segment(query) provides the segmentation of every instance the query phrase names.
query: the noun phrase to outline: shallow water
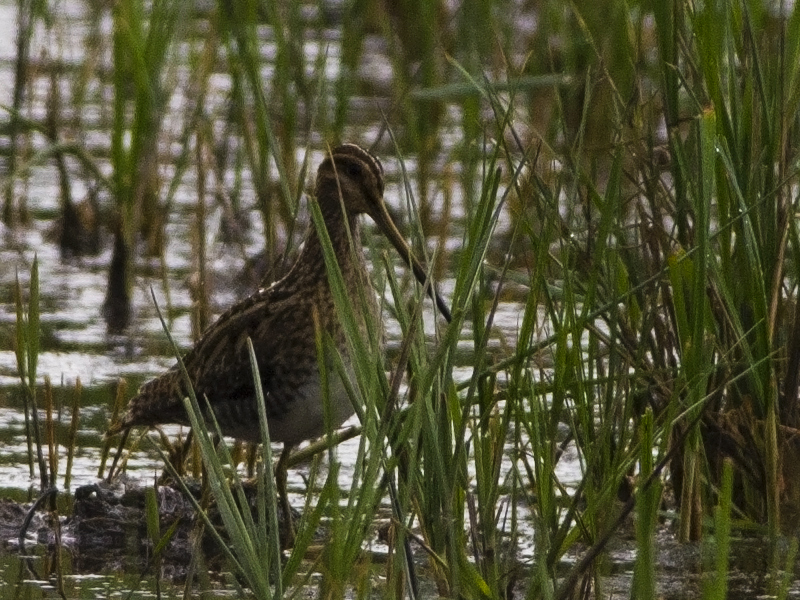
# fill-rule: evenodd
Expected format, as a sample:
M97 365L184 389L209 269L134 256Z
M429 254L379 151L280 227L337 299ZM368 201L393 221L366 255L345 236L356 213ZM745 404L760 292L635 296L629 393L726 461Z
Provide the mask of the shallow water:
M27 491L32 484L29 472L16 356L11 350L16 318L12 287L17 277L26 291L33 257L38 258L41 293L42 350L38 364L38 383L49 377L58 403L70 407L75 383L79 378L84 390L79 416L79 449L73 467L71 490L94 480L101 441L114 398L113 386L121 377L129 381L129 394L142 381L161 372L174 362L151 297L151 290L161 308L167 309L169 330L182 350L191 346L191 298L189 282L194 266L192 239L196 200L195 171L189 170L180 182L166 226L165 279L157 259L140 258L134 294L134 322L124 336L109 335L102 316L111 252L110 232L105 228L99 256L62 261L56 235L59 206L58 171L49 161L31 169L24 186L18 185L18 192L26 197L26 209L33 219L27 224L10 228L0 225L0 322L0 374L0 458L2 473L0 493ZM223 242L223 215L218 207L209 205L206 229L212 306L217 314L254 287L239 286L235 275L262 249L261 214L255 209L253 186L245 174L241 182L242 211L251 228L243 234L241 249ZM36 31L30 56L58 53L69 66L83 64L83 39L90 24L87 5L68 2L59 6L60 26L54 32ZM16 31L15 5L0 1L0 57L0 103L8 104L13 83L14 39ZM362 75L372 89L386 89L391 80L390 65L377 38L368 38ZM511 302L499 306L491 348L502 351L514 346L522 305ZM327 52L325 75L332 81L338 76L339 32L322 32L322 40L304 40L305 57L311 65L319 52ZM381 155L387 178L386 200L396 215L404 215L399 162L391 155ZM366 140L381 123L373 98L355 99L354 106L370 107L354 125ZM159 463L155 454L142 451L128 466L130 475L151 478ZM208 114L217 114L215 106L223 106L231 82L225 73L213 76ZM106 129L82 131L85 143L97 157L107 156L109 139ZM169 106L177 120L190 101L180 83L187 81L188 73L180 71ZM42 115L47 94L48 75L34 79L32 113ZM386 330L390 356L399 346L400 328L387 315ZM81 109L89 123L95 114L99 126L107 116L108 107L89 104ZM73 198L82 199L88 192L80 177L71 178ZM263 51L268 76L274 47L267 29ZM59 434L63 443L71 412L64 407L59 413ZM319 145L311 155L312 172L323 156ZM171 177L172 166L167 159L160 169L165 182ZM431 312L426 317L426 329L431 336L435 321ZM412 178L416 162L410 157L404 165ZM453 218L459 215L458 191L455 185ZM398 276L408 278L394 253ZM108 31L110 24L105 16L100 22L100 31ZM440 282L443 295L452 291L447 280ZM71 79L63 77L64 95L68 96ZM107 173L111 167L100 157L98 166ZM445 245L457 247L461 240L453 236ZM348 447L339 450L343 461L348 462ZM35 146L46 147L41 137L33 136ZM471 351L469 341L461 345L465 356ZM199 19L195 29L201 33L204 21ZM233 181L237 174L227 173L225 179ZM367 238L374 229L366 222ZM382 248L385 241L374 240ZM430 250L437 241L430 239Z
M23 502L37 498L40 485L37 465L31 466L22 395L13 344L16 318L13 289L18 278L26 295L34 256L39 269L42 338L36 378L41 391L46 376L53 386L58 456L58 486L66 503L67 495L97 481L104 434L110 418L118 380L127 380L129 397L139 384L175 363L150 294L168 315L169 330L181 349L188 349L192 340L190 283L195 264L193 244L197 181L191 168L181 180L165 225L164 273L158 259L139 257L133 303L135 319L125 335L109 335L102 315L112 246L110 228L102 228L101 252L96 256L62 261L58 243L59 173L49 161L31 169L24 185L17 184L31 221L10 228L0 224L0 364L0 497ZM235 244L225 243L225 216L219 206L209 202L205 229L212 311L217 314L254 289L253 284L241 284L238 275L263 247L262 218L255 205L252 182L245 172L239 181L242 221L249 224ZM132 597L152 597L156 586L151 577L139 583L139 574L119 565L88 569L67 551L63 552L66 597L105 597L143 585ZM28 548L39 554L33 561L34 573L14 553L0 552L0 582L21 594L52 593L54 582L36 574L52 572L52 558L34 538ZM30 55L63 51L62 43L69 47L64 60L75 67L81 65L87 5L68 2L60 26L66 33L62 36L38 32ZM16 25L15 5L0 0L0 103L8 105L13 84L14 45L3 43L14 38ZM108 106L88 104L81 109L86 123L96 123L97 128L81 132L83 145L97 158L100 169L109 174L108 153ZM503 354L515 344L524 295L517 294L515 300L499 305L490 349ZM402 194L400 164L390 152L379 152L386 172L387 186L385 198L403 231L408 220ZM162 459L148 444L142 444L126 461L126 476L148 485L163 471ZM369 79L369 89L390 89L389 62L376 39L368 40L362 77ZM353 100L360 121L352 124L358 140L370 140L380 128L381 116L372 97ZM338 76L339 34L333 30L321 40L305 40L306 58L327 52L325 75L332 81ZM344 497L352 482L359 441L354 438L336 449L341 465L338 477ZM221 72L213 76L208 114L222 114L230 77ZM75 384L79 379L82 387L69 485L66 480L69 426L72 415ZM307 464L289 471L289 490L293 506L301 509L306 492ZM45 74L34 81L31 115L43 117L49 79ZM400 328L387 313L385 327L390 365L400 346ZM559 475L567 485L581 478L579 461L574 457L559 464ZM191 100L179 83L169 103L177 122ZM166 146L160 173L166 183L174 172L168 158L179 150ZM73 199L80 201L90 192L80 177L71 177ZM295 249L309 218L301 206L301 223L291 240L281 239ZM313 173L323 156L322 140L317 140L309 162ZM386 240L374 239L372 223L365 222L365 240L383 250ZM454 207L450 218L463 218L457 186L453 186ZM425 320L426 333L432 337L436 321L428 304ZM395 253L390 253L398 278L410 278ZM461 242L455 231L444 243L447 251L458 250ZM184 590L163 584L164 597L178 597ZM218 582L214 595L231 595L232 587ZM163 429L173 439L186 434L178 426ZM453 292L451 281L438 282L446 299ZM412 179L416 165L412 156L403 165ZM267 72L272 44L268 39L263 47ZM456 375L468 379L472 373L466 361ZM370 550L378 555L387 551L377 539ZM466 358L472 350L467 338L459 347ZM34 136L34 148L43 150L48 144ZM455 125L443 138L458 141ZM237 179L237 173L225 173L225 186ZM62 82L66 98L71 87L68 74ZM432 215L441 217L438 201L433 203ZM438 237L427 240L429 252L435 248ZM178 81L188 81L188 73L179 70ZM107 32L110 26L105 17L100 27ZM112 202L103 196L101 206ZM459 111L451 111L455 123ZM148 435L158 444L157 434Z
M181 180L165 228L164 272L158 259L140 257L134 293L134 321L125 335L109 335L102 314L111 255L111 232L104 227L100 255L62 261L57 240L57 220L60 214L58 172L50 160L32 168L23 186L17 183L17 193L24 196L30 222L10 228L0 224L0 372L0 497L33 500L40 486L38 466L31 467L21 388L13 345L16 317L13 288L17 279L27 294L31 266L35 256L40 270L42 339L36 378L41 389L46 376L53 386L59 475L55 485L68 494L97 480L105 429L111 415L117 381L124 378L128 383L128 396L143 381L167 369L175 362L150 295L168 314L168 328L181 349L189 348L192 339L190 278L194 269L193 229L196 210L196 173L190 169ZM254 289L236 281L248 258L256 256L263 246L263 232L250 178L243 172L240 191L243 221L251 225L239 239L240 245L224 243L224 216L220 208L209 201L205 232L213 313L217 314ZM32 43L31 56L57 54L68 65L79 67L84 61L83 39L91 25L85 4L70 2L60 5L59 28L50 32L39 30ZM16 20L15 4L0 0L0 103L11 104L15 51ZM91 102L80 108L86 123L98 126L81 132L83 143L97 159L100 170L109 174L107 159L110 137L103 124L108 120L109 107ZM390 63L378 38L369 38L361 76L368 81L369 89L390 89ZM309 65L320 52L326 52L325 76L333 82L339 73L339 32L332 30L303 43ZM502 352L515 344L521 304L501 304L496 317L496 334L489 347ZM127 459L126 474L149 484L163 470L160 456L146 444ZM380 153L387 177L386 201L404 224L400 163L389 153ZM380 129L381 117L373 97L353 100L359 120L351 125L366 141ZM224 72L213 75L207 114L220 114L224 109L231 79ZM77 433L69 484L66 478L68 436L76 381L82 384ZM339 479L343 492L349 488L359 443L357 439L342 444L337 451L342 464ZM169 106L176 124L191 101L184 86L190 73L180 68ZM50 80L45 73L33 80L30 115L42 118ZM294 505L302 506L307 467L290 470L289 488ZM386 314L387 352L392 357L400 346L400 327ZM165 158L159 172L166 183L174 170L167 157L178 151L168 146L161 149ZM89 192L81 177L71 177L72 198L80 201ZM265 30L265 81L269 81L274 43ZM312 173L323 157L322 140L318 140L310 158ZM384 249L386 240L374 240L372 223L365 223L366 239ZM391 254L398 277L409 278L395 253ZM433 335L434 317L431 311L424 317L427 334ZM67 98L72 81L67 73L60 83ZM460 217L459 192L454 187L455 208L452 217ZM164 432L174 437L186 434L178 427L167 427ZM561 468L574 469L580 478L578 462L564 461ZM413 179L415 161L410 156L404 167ZM32 137L35 150L48 147L41 137ZM103 586L96 579L77 579L81 585ZM453 287L447 280L439 283L446 298ZM455 236L444 243L449 248L457 248L461 242ZM110 31L107 15L100 20L100 31ZM294 248L305 225L300 225L292 241ZM237 173L225 173L226 183L236 181ZM467 364L460 372L466 380L471 374ZM462 347L466 357L472 348L466 340ZM194 27L202 32L202 18ZM301 207L301 221L309 222ZM430 239L429 250L438 242Z
M12 349L16 317L12 290L17 277L26 291L32 262L37 256L42 294L42 351L38 362L39 386L47 375L54 389L60 489L67 493L97 481L104 432L109 422L117 382L123 377L128 383L128 396L143 381L170 367L175 362L151 298L151 289L159 306L168 310L168 327L181 349L189 348L192 339L190 282L195 263L192 243L197 187L195 171L188 170L179 185L166 227L165 278L158 259L141 257L134 294L135 320L126 335L109 335L102 315L111 251L110 229L104 228L99 256L65 261L60 256L56 232L59 204L58 172L51 163L35 164L17 192L25 197L31 222L10 228L0 223L0 498L30 501L37 496L40 483L36 468L31 469L16 357ZM252 283L240 284L238 275L262 248L264 235L251 179L244 172L240 192L243 220L250 224L236 244L226 243L224 212L209 200L206 228L212 307L216 315L254 287ZM133 588L132 598L151 598L156 592L154 580L116 565L86 573L69 552L63 552L66 597L114 597ZM81 66L89 5L71 1L59 3L60 35L38 31L31 54L54 53L70 66ZM665 532L659 562L667 573L659 588L663 598L697 597L703 581L691 574L702 571L702 548L676 549ZM52 596L54 582L36 575L50 570L43 546L33 539L30 547L36 554L32 573L14 552L0 552L0 598L11 592L22 597ZM508 283L495 317L490 349L505 357L516 344L526 290ZM16 3L0 0L0 105L11 104L16 32ZM82 107L85 122L98 128L83 131L81 143L97 158L100 169L108 175L108 107L101 102ZM368 89L391 93L391 66L381 39L369 37L360 76ZM351 109L351 128L357 141L372 141L381 127L380 98L354 98ZM605 582L607 598L627 594L636 547L629 541L611 552L612 572ZM302 43L309 64L321 53L326 52L325 75L332 83L339 74L339 30L329 30ZM407 231L400 166L386 143L379 152L387 175L386 200ZM150 484L162 471L161 457L145 443L128 459L126 473L130 477ZM568 446L556 469L557 480L568 490L583 478L582 465L574 446ZM78 378L83 386L70 484L66 486L67 436L72 413L74 386ZM337 451L342 465L338 479L344 494L350 488L359 441L344 442ZM185 85L191 74L179 67L169 107L177 124L191 99ZM222 115L231 83L225 72L213 75L208 114ZM461 109L451 105L442 132L443 153L460 142ZM293 506L301 508L306 490L307 464L290 471L289 484ZM30 114L41 118L48 92L48 75L40 75L30 87L35 99ZM448 253L457 253L462 243L456 228L451 228L449 238L430 237L426 242L429 253L441 242ZM464 362L453 373L458 380L471 377L469 326L459 347ZM399 326L386 314L388 366L401 343ZM451 211L445 216L457 223L465 215L460 188L450 181ZM213 597L235 595L235 590L218 575L204 586ZM175 168L168 158L180 150L165 143L160 176L169 183ZM765 588L758 575L745 570L742 598ZM266 80L270 80L275 43L267 30L263 46ZM308 217L301 207L299 227L290 241L281 230L281 242L295 249ZM532 531L528 539L519 541L520 561L529 562L534 555ZM324 140L312 137L311 172L321 160ZM71 178L73 198L81 200L89 191L79 176ZM442 217L441 191L433 183L433 217ZM164 582L160 591L164 597L182 597L183 589ZM384 249L384 240L374 239L371 223L365 223L366 239ZM391 254L398 277L409 277L395 253ZM432 311L425 315L426 332L432 337L435 325ZM446 279L438 283L445 298L452 294L452 282ZM413 181L417 162L408 156L404 165ZM238 174L226 172L222 187L231 188ZM378 556L387 550L377 539L369 549ZM164 428L173 439L186 433L176 426ZM508 233L509 217L502 215L498 234ZM47 148L41 138L33 137L34 150ZM108 34L111 22L105 17L99 27ZM61 82L66 92L70 88L69 73ZM193 27L202 36L202 18ZM524 521L526 506L518 507ZM507 248L494 248L501 257ZM177 126L167 128L178 136ZM800 596L794 587L791 596Z

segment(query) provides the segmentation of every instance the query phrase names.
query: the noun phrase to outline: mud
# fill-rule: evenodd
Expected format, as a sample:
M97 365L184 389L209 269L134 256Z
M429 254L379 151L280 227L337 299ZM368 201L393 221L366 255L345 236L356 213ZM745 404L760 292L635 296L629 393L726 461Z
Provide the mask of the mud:
M8 499L0 499L0 543L4 552L53 552L59 547L69 552L72 558L72 568L75 573L95 573L113 571L144 573L154 569L154 544L147 532L145 489L136 483L123 480L110 484L104 482L82 486L76 490L71 515L63 516L51 508L51 498L37 503L21 504ZM174 527L174 531L158 556L160 576L178 583L185 579L193 555L202 550L204 568L214 571L224 568L224 558L216 541L197 516L194 506L181 490L172 485L159 485L156 490L161 537ZM213 504L206 511L219 532L226 535L216 508ZM256 490L251 486L244 489L255 516ZM199 484L189 483L191 493L200 503L202 494Z
M158 560L154 560L154 544L147 532L145 490L140 483L121 478L113 484L97 483L79 487L71 499L71 515L64 516L51 509L52 496L40 498L40 503L19 503L9 499L0 499L0 553L19 553L26 556L46 554L54 555L59 547L70 554L72 574L127 573L137 576L157 575L163 580L182 585L192 571L191 559L200 555L203 572L220 574L226 570L225 560L215 539L200 523L193 505L180 489L172 485L160 485L156 489L161 535L175 527ZM679 544L672 528L666 523L656 535L656 587L659 597L669 600L699 598L714 583L714 544ZM728 598L739 600L773 594L776 587L784 587L785 597L800 597L795 573L784 573L785 581L777 584L768 577L770 553L781 564L786 564L793 552L787 541L772 549L762 536L737 537L732 543L727 581ZM627 597L632 589L636 550L632 524L622 529L606 550L594 597L605 598ZM225 532L213 503L206 512L225 539ZM256 489L251 485L244 490L252 511L256 507ZM557 570L566 576L581 550L559 566ZM523 597L529 582L518 581L512 597ZM190 481L188 485L194 498L201 500L202 491L199 485ZM522 573L531 569L526 559L519 564ZM422 565L425 557L420 553L417 557ZM317 537L324 538L326 533L320 530ZM25 535L20 546L20 532Z

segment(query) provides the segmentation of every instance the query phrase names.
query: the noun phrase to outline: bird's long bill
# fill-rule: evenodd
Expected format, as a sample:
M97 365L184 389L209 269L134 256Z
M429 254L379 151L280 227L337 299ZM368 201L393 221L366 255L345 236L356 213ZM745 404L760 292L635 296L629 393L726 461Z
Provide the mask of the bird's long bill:
M419 262L413 255L410 248L398 230L391 218L384 204L381 203L376 214L371 215L373 219L401 256L408 267L410 267L419 283L424 286L427 279L427 274L425 270ZM440 312L448 322L451 322L451 314L449 309L435 287L431 284L427 288L429 296L436 304Z

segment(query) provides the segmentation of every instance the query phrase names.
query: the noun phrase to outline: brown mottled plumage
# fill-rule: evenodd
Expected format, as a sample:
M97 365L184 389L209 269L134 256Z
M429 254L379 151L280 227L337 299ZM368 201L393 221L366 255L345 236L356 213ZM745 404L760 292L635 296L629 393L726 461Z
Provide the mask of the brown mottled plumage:
M254 346L263 387L271 440L284 442L284 461L290 446L325 433L325 424L315 341L315 319L332 338L346 360L344 337L337 318L320 241L312 224L298 259L286 276L235 305L206 330L202 337L183 359L198 398L208 398L223 433L238 439L258 442L260 437L252 376L246 341L249 336ZM415 259L393 223L383 203L383 170L379 160L356 145L346 144L333 149L319 167L316 183L316 197L356 314L362 316L361 329L380 322L379 308L371 288L361 246L358 215L367 213L392 243L422 283L426 273ZM185 394L181 373L176 366L144 385L130 401L127 412L119 422L112 424L107 435L125 432L136 426L150 427L168 423L189 424L182 400ZM354 412L341 381L334 377L330 384L333 426L339 426ZM443 315L449 320L450 315L442 299L428 288Z

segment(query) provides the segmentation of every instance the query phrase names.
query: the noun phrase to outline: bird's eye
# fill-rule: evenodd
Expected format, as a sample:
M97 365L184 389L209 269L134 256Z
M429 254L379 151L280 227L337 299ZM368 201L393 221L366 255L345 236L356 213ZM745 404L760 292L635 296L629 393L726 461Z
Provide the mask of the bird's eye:
M346 172L349 176L354 178L361 176L362 172L360 165L353 163L349 163L346 167Z

